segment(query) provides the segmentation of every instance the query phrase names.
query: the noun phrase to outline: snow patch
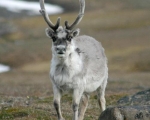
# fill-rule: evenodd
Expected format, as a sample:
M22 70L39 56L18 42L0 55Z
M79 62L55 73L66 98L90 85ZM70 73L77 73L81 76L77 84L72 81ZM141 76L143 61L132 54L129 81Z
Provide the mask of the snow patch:
M0 7L3 7L12 12L19 13L23 12L21 11L25 11L30 15L40 15L39 10L40 10L40 6L39 2L29 2L25 1L13 0L1 0L0 3ZM48 14L56 14L64 12L62 11L64 10L60 7L56 5L53 5L45 3L45 8Z
M0 64L0 73L1 73L5 72L10 71L10 67L2 64Z

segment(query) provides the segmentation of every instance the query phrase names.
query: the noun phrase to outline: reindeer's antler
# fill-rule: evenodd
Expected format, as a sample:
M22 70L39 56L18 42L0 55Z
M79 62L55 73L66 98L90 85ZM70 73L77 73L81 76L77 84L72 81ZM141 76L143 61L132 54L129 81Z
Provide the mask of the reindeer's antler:
M66 29L71 30L76 26L74 25L77 25L82 19L84 15L85 5L85 0L79 0L80 6L80 10L78 15L76 19L71 26L70 24L69 26L68 21L65 21L65 23Z
M60 17L58 18L56 24L54 25L49 18L48 14L46 12L44 4L44 0L40 0L40 5L41 9L40 12L43 16L45 20L49 27L55 31L57 30L60 24Z

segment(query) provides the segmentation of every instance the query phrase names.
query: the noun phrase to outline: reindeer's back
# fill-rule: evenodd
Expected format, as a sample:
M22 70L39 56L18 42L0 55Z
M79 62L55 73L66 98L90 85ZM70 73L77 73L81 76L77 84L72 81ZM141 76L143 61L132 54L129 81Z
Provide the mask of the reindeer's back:
M86 70L87 79L87 83L92 83L92 81L98 82L95 84L102 84L100 83L104 80L101 78L103 78L107 77L108 73L107 63L107 59L105 55L104 50L100 42L99 42L93 38L88 36L84 36L86 35L82 36L79 36L74 39L75 41L76 46L79 48L81 53L80 53L82 57L84 66L84 70Z
M84 57L88 57L88 59L93 61L94 60L102 60L106 61L106 57L104 52L104 48L102 47L101 43L96 40L93 38L89 36L83 35L84 36L79 36L75 38L75 43L80 50L83 55L84 53Z

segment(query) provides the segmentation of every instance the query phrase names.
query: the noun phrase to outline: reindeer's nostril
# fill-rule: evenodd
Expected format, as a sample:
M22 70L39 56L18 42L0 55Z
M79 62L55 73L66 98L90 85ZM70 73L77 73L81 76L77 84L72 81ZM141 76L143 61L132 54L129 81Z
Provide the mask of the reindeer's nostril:
M66 50L65 46L57 46L56 50L57 52L57 54L64 54Z
M63 51L59 51L58 54L64 54L64 52Z
M56 48L57 51L66 51L66 49L64 48Z

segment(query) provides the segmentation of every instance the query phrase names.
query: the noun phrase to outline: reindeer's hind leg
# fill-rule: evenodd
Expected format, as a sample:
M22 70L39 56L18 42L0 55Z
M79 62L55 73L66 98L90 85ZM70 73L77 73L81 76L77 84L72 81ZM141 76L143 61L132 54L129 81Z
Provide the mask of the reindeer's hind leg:
M79 119L77 120L83 120L84 116L86 110L88 105L89 95L87 94L83 94L83 95L80 102L80 108Z
M104 80L102 84L97 90L97 95L98 101L101 111L101 112L105 110L106 109L106 105L105 94L105 90L107 83L107 78L105 79Z

